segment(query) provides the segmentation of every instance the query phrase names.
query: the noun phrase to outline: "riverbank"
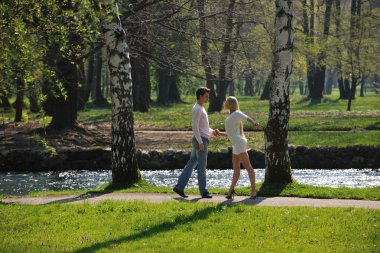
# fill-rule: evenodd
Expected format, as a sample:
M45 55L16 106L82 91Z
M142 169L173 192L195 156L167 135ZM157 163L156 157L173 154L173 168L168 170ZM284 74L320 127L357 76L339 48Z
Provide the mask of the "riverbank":
M66 147L62 146L54 148L55 152L54 155L50 148L30 148L4 149L0 150L0 171L44 171L48 170L52 171L71 170L104 170L111 169L111 151L110 147L86 147L76 146ZM380 168L380 147L357 146L341 148L333 147L308 148L303 146L288 148L293 169L338 169L361 168ZM167 150L137 150L137 159L141 170L170 170L183 168L189 158L190 150L177 150L169 149ZM208 169L229 169L232 167L231 160L232 155L230 149L225 148L218 151L210 151L208 157ZM255 168L261 168L265 167L265 155L263 151L259 150L249 150L250 160Z
M49 170L53 171L64 170L98 170L111 169L111 155L110 144L111 140L109 123L87 124L80 124L76 127L60 131L49 130L42 127L42 123L37 121L30 121L23 123L6 123L0 133L0 171L44 171ZM190 154L192 131L163 131L147 125L136 125L135 135L138 161L141 170L170 170L183 168ZM341 146L308 146L289 144L289 151L293 169L336 169L359 168L380 168L380 145L369 146L365 145ZM229 142L224 138L213 138L209 149L208 168L213 169L231 169L231 151ZM265 164L264 149L261 132L247 132L250 159L255 168L263 168Z

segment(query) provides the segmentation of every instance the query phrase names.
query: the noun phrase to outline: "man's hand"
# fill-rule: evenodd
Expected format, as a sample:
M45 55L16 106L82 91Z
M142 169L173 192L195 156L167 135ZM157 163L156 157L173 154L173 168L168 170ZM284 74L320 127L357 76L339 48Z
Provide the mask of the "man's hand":
M220 134L220 133L219 129L214 129L213 134L215 136L219 136Z
M205 150L205 147L203 143L202 143L200 144L199 145L199 151L202 152Z

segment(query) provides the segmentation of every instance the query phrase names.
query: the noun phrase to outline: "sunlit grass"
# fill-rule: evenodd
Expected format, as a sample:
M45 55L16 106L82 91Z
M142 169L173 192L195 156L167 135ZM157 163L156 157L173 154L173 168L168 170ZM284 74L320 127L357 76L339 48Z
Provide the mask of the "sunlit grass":
M291 96L291 110L289 140L289 145L302 145L310 147L325 146L336 146L341 147L359 145L379 146L380 136L380 96L373 94L368 94L364 97L357 97L354 102L353 111L347 113L345 106L347 101L338 100L339 93L335 90L332 95L326 95L321 104L310 105L310 100L298 95ZM134 112L135 130L143 126L143 129L182 130L191 130L191 109L195 101L193 96L182 97L183 102L164 105L153 103L148 113ZM261 126L253 129L249 123L245 124L245 131L256 131L246 133L251 148L262 149L263 143L263 128L266 124L268 115L268 101L262 101L257 97L239 96L241 110L259 122ZM78 123L111 123L111 108L99 108L89 104L86 109L78 113ZM229 113L225 111L209 114L210 127L224 131L224 122ZM230 146L229 142L225 139L213 139L209 150L216 150L226 148ZM43 124L47 125L51 118L40 114L29 114L24 110L24 119L31 120L43 119ZM13 120L14 112L1 112L2 121ZM190 142L182 144L173 144L171 148L180 149L191 149Z
M357 97L353 102L352 112L346 112L347 100L339 100L339 93L335 90L332 95L326 95L320 104L310 104L310 100L301 95L291 95L291 104L290 130L323 131L332 130L343 131L359 128L370 130L376 129L380 130L380 95L368 93L365 97ZM186 130L191 130L191 109L195 101L194 96L182 96L183 102L164 105L159 105L153 102L148 113L134 112L135 125L144 125L159 129ZM269 101L262 101L257 97L238 96L241 110L258 121L262 126L266 125L268 115ZM90 103L86 108L78 113L78 122L83 123L88 123L111 122L111 108L101 108L95 107ZM228 114L224 109L223 111L209 114L210 127L224 129L224 122ZM33 114L24 109L23 120L34 120L42 118L42 114ZM14 117L14 110L7 112L1 112L0 117L6 121L12 121ZM245 129L250 130L253 128L247 124ZM50 120L50 117L45 117L45 120ZM260 127L255 130L263 130Z
M345 252L376 252L380 243L379 228L380 211L368 209L350 208L269 207L259 207L239 205L235 206L228 206L221 204L199 203L182 203L172 202L157 204L138 202L115 202L107 201L95 205L83 204L76 205L60 204L33 206L10 205L0 204L0 243L2 252L151 252Z

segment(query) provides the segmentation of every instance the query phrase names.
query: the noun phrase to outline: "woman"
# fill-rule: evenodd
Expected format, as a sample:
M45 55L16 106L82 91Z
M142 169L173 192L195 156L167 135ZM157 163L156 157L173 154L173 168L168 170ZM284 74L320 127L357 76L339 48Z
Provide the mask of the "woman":
M258 125L258 123L240 111L238 101L234 96L228 96L225 102L225 108L229 111L230 115L226 118L225 125L226 133L219 133L219 135L226 136L228 137L232 144L232 150L233 156L232 160L233 164L233 176L231 184L228 195L225 197L228 199L233 199L235 194L235 190L234 189L240 176L240 165L242 164L248 173L251 185L251 194L250 198L255 199L257 195L255 184L255 173L253 168L250 162L249 157L247 151L247 140L244 135L243 126L243 121L246 120L253 125Z

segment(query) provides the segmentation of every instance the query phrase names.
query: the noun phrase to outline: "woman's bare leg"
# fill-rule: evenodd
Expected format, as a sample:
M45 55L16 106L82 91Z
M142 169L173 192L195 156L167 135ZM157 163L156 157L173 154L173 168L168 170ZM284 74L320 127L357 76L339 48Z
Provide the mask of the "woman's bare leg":
M232 158L233 166L233 176L230 188L230 190L234 189L237 183L240 176L240 159L238 155L233 154L233 160Z
M249 157L247 152L245 152L238 155L241 162L244 168L247 170L249 177L251 185L251 189L252 197L255 196L256 192L255 181L255 173L253 168L250 162Z

